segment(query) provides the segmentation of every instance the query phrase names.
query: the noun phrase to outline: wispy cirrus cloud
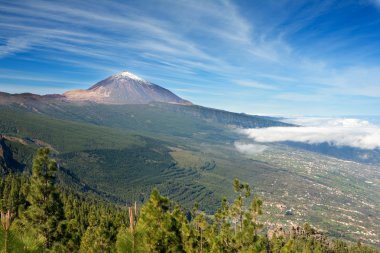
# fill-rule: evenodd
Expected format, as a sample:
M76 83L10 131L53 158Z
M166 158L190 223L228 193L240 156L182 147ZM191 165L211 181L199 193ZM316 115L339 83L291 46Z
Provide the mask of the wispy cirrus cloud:
M250 87L260 89L275 90L279 89L273 85L264 83L260 83L255 81L243 80L240 80L236 81L236 83L241 86Z
M20 52L24 51L30 48L31 44L30 39L28 39L24 37L13 37L15 38L11 38L7 39L4 45L0 45L0 58L4 57Z
M337 99L336 107L347 105L348 97L352 104L359 105L358 99L365 97L379 98L379 63L374 60L379 53L376 36L367 40L365 30L376 30L376 23L357 24L338 29L332 33L325 29L334 25L334 20L326 19L325 15L350 7L354 3L309 1L308 3L287 1L274 2L252 1L246 7L243 3L232 1L176 1L158 0L153 3L145 0L129 2L109 1L47 1L43 0L25 1L0 1L0 61L34 62L42 65L41 72L49 66L49 72L53 69L79 70L93 75L94 80L127 69L142 75L152 77L151 82L164 80L168 88L182 88L186 84L202 86L205 95L188 92L184 89L178 93L197 103L205 102L207 94L217 93L234 90L219 98L219 102L206 105L242 111L257 107L269 113L281 113L285 110L292 112L320 107L320 102L333 97ZM243 99L247 106L233 107L234 101ZM252 94L263 100L250 98L247 94ZM245 93L245 98L231 95ZM300 106L306 101L311 102L306 106ZM372 101L372 108L377 103ZM264 101L269 105L263 107Z
M233 31L238 32L238 38L245 38L245 30L248 25L240 20L236 15L236 11L227 2L219 4L210 2L203 9L197 4L178 1L170 7L180 10L186 10L187 14L181 17L163 8L147 9L147 13L140 16L140 10L125 4L108 1L95 4L67 2L53 3L46 1L20 2L16 1L2 7L1 17L4 22L0 22L2 32L1 36L10 41L17 41L18 36L23 35L29 39L16 47L15 43L9 43L3 46L4 56L10 52L24 49L23 45L27 45L34 50L41 53L40 58L48 58L53 54L61 54L57 59L64 62L71 61L73 57L80 58L74 60L83 62L83 66L88 66L87 62L91 59L107 60L107 64L112 63L121 66L129 65L129 60L139 58L149 53L149 59L144 59L147 63L155 61L155 68L159 64L165 65L165 61L174 66L190 66L193 72L198 70L215 72L216 68L223 69L233 68L217 56L207 52L203 49L183 32L179 32L178 26L186 26L196 16L213 20L217 23L199 34L211 33L218 37L223 37L223 33L229 34ZM159 11L177 22L172 23L151 13ZM222 13L228 13L228 26L224 26L218 19ZM157 6L162 6L166 1L160 1ZM193 10L195 15L189 15ZM224 39L232 39L225 36ZM176 72L175 67L171 71Z
M275 95L275 98L282 101L285 100L285 101L302 102L309 102L313 101L322 102L323 98L321 95L317 94L308 94L300 93L292 92L294 93L288 92L284 92L286 93L281 93L277 95Z
M369 0L369 2L373 4L378 8L380 9L380 0Z

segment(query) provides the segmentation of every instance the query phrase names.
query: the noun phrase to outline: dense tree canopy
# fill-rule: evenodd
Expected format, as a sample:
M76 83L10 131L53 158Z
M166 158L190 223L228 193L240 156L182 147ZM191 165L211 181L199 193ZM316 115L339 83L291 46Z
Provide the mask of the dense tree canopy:
M288 232L281 230L268 231L260 215L265 207L260 197L252 193L250 186L235 179L232 185L237 195L234 201L223 199L216 213L208 214L199 209L197 203L192 210L185 210L162 195L154 189L149 199L143 206L134 205L130 207L115 205L93 196L71 191L56 182L57 163L49 157L49 151L41 148L35 157L31 176L19 174L15 175L10 174L0 179L0 210L2 214L11 213L10 230L6 230L6 226L2 226L0 244L2 251L17 252L131 252L269 252L277 253L298 252L308 253L331 252L380 252L376 249L363 245L359 242L355 244L329 238L307 224L302 227L293 228Z

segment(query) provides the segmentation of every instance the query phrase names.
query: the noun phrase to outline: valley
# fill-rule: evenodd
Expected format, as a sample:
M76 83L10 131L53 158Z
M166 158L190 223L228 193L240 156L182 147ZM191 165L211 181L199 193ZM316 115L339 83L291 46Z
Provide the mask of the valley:
M380 0L333 1L181 0L108 0L98 1L0 0L0 253L336 253L380 253Z
M337 238L352 240L359 238L364 242L378 245L379 216L380 208L376 201L379 197L379 167L341 160L312 152L283 145L275 144L263 152L253 155L240 154L233 145L244 138L235 129L238 125L226 127L219 119L211 118L194 117L194 113L183 113L182 107L154 105L71 105L64 104L59 107L46 107L44 112L38 113L13 105L8 105L0 110L2 133L23 139L39 140L43 143L47 143L56 150L55 156L61 167L61 180L81 190L94 192L103 198L122 203L144 202L154 186L162 193L187 208L191 208L194 202L199 202L200 208L212 214L219 205L222 197L232 198L234 190L229 186L232 178L241 178L254 186L253 190L265 200L264 209L265 219L269 221L269 227L274 227L278 224L301 224L308 222ZM266 126L272 122L269 118L247 118L260 126ZM31 146L7 141L20 150L38 148L36 142ZM248 124L246 116L238 123ZM26 167L30 166L30 158L25 160ZM292 215L286 215L286 210L291 210Z
M248 158L264 162L278 168L282 168L291 173L293 178L275 178L271 184L272 192L267 188L261 193L265 199L271 199L270 207L267 214L271 217L275 216L278 221L283 221L285 210L292 210L293 215L285 215L288 224L309 222L317 224L320 229L327 231L332 235L339 237L344 235L349 238L360 238L379 245L379 216L380 206L377 201L380 197L379 178L379 166L366 165L354 162L342 160L310 152L299 150L284 146L275 146L260 154Z

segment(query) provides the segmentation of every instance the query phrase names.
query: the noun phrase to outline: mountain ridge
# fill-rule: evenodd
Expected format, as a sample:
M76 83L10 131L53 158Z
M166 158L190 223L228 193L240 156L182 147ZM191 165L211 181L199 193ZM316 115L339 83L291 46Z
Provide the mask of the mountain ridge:
M144 201L152 188L156 187L164 194L187 208L191 208L196 201L205 212L214 212L219 206L219 201L223 195L230 199L233 192L231 187L226 187L226 182L230 182L232 178L242 178L254 186L256 191L267 199L269 215L273 223L282 220L286 213L278 208L284 206L293 211L293 215L286 216L287 222L299 221L306 222L304 217L340 238L344 232L346 239L355 240L357 231L369 234L359 239L373 244L378 243L378 226L372 217L378 217L377 205L367 206L356 200L363 198L364 203L376 203L378 192L375 167L367 165L349 163L314 153L273 144L265 152L257 154L242 153L234 146L237 142L250 145L251 141L242 139L236 128L253 128L289 125L269 117L241 114L194 105L183 105L155 102L147 104L129 104L119 105L82 101L71 102L61 95L49 95L43 96L27 93L16 95L0 93L0 134L28 142L27 146L5 139L5 144L11 149L14 159L25 165L25 169L19 170L28 173L31 167L32 151L42 144L49 145L59 152L52 154L61 168L59 176L63 184L85 193L92 192L109 200L121 203L133 203L136 199ZM352 193L348 185L353 185L358 192ZM327 223L324 213L328 214L331 222ZM342 222L350 226L341 227ZM9 165L2 171L7 172ZM358 210L354 214L350 210Z
M77 105L82 106L105 106L144 105L162 108L158 110L170 111L179 115L187 114L200 119L217 123L232 127L239 127L250 128L274 126L285 126L289 125L278 120L267 117L237 113L196 105L179 97L170 91L160 86L145 80L138 76L128 71L123 71L109 77L93 85L85 90L74 90L66 92L63 94L55 94L39 95L30 93L12 94L0 92L0 104L20 110L24 110L48 115L59 118L58 114L66 118L68 114L71 118L73 114L68 107Z

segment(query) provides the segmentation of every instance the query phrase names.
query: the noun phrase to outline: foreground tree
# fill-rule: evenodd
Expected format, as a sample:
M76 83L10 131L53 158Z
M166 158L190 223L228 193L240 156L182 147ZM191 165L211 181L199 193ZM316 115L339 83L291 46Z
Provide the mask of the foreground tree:
M33 161L32 175L30 181L30 190L27 199L30 204L24 215L24 223L27 228L35 232L37 236L41 237L45 248L51 248L54 242L58 239L57 230L60 221L63 220L63 212L62 203L56 188L56 177L57 165L55 161L49 158L49 149L43 148L38 150L37 154Z
M223 198L220 209L213 215L202 212L196 204L192 212L186 212L183 208L161 195L154 189L149 200L140 210L136 206L129 208L113 204L100 199L96 195L80 193L61 186L55 186L57 164L49 158L49 150L40 149L34 160L33 173L30 180L24 175L6 175L0 179L0 213L4 233L0 232L5 245L0 239L0 248L5 247L5 252L51 252L62 253L87 252L121 253L134 252L138 253L153 252L211 252L215 253L234 252L284 253L288 252L339 253L380 253L377 249L366 246L359 242L355 245L338 240L332 241L307 224L298 232L290 231L278 234L274 233L272 238L260 230L264 226L260 223L263 203L256 194L250 202L251 190L248 184L242 183L236 179L233 186L238 198L231 202ZM13 216L15 221L10 229ZM8 250L8 231L10 240Z
M8 253L8 249L9 233L10 228L13 218L14 214L10 212L10 210L6 211L8 212L4 212L2 211L0 212L1 218L1 222L4 232L4 252L7 253Z
M22 207L24 202L25 202L25 198L22 190L21 189L21 179L13 175L9 175L3 179L0 183L0 209L1 223L4 234L4 252L6 253L10 250L8 249L9 239L9 235L12 224L18 213L18 209Z
M107 217L101 217L99 224L91 224L87 229L84 235L83 235L79 252L82 253L95 253L99 252L106 253L114 252L114 242L116 239L116 230L111 220Z
M157 190L153 190L150 198L148 202L141 210L139 220L137 224L137 231L143 234L140 242L143 247L143 252L185 252L183 247L181 233L180 229L181 225L176 218L176 215L170 211L170 203L168 199L161 196Z

